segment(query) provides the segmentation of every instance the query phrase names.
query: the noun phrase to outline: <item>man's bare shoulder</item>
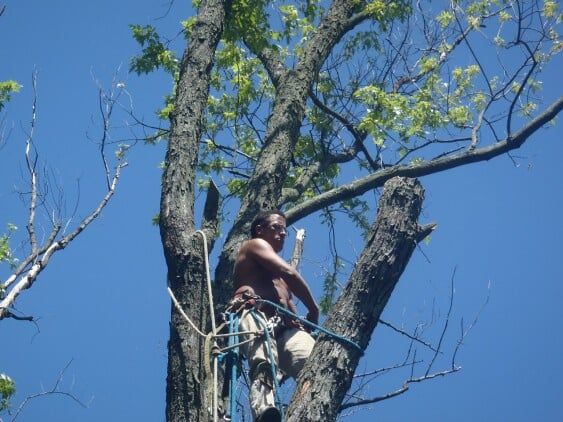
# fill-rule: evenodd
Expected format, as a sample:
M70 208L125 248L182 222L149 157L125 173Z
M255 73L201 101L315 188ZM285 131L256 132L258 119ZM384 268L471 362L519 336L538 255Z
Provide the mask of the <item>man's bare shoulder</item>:
M266 249L269 250L273 250L272 246L265 240L260 238L252 238L245 241L241 246L239 250L239 254L244 253L251 253L255 251L261 251Z

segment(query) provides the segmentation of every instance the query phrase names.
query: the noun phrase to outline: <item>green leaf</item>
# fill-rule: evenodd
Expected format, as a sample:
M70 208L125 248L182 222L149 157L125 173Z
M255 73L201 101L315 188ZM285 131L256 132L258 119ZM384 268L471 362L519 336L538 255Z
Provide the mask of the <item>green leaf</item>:
M3 373L0 373L0 411L7 410L10 406L9 399L15 394L16 390L14 381L10 377Z
M179 61L175 56L174 52L166 48L164 44L160 41L160 36L152 26L148 25L144 26L136 25L130 25L133 38L142 46L142 53L132 58L130 62L130 71L137 73L138 75L147 74L161 67L176 78L179 72Z
M0 82L0 112L6 104L11 98L11 94L19 92L22 86L16 82L12 80Z
M454 16L453 12L449 11L442 11L436 18L436 19L442 28L446 27L453 21L454 17Z
M17 230L16 226L8 222L7 227L7 234L0 236L0 263L4 262L8 264L12 269L17 265L18 259L14 257L12 250L9 243L11 235Z

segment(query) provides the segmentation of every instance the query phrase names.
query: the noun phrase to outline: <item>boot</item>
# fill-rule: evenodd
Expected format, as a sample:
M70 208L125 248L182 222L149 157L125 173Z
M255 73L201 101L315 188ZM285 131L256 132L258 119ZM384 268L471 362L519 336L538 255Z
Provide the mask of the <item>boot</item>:
M279 410L275 407L268 407L260 414L256 420L256 422L281 422L281 414Z

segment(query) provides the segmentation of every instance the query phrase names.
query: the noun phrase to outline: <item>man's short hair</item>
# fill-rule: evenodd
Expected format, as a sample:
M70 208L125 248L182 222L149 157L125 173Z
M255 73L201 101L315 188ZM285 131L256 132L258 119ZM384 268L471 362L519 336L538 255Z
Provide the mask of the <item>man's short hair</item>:
M251 237L253 238L257 237L256 229L258 225L262 225L267 222L271 215L279 215L285 219L286 217L282 211L278 210L266 210L264 211L260 211L256 216L251 225Z

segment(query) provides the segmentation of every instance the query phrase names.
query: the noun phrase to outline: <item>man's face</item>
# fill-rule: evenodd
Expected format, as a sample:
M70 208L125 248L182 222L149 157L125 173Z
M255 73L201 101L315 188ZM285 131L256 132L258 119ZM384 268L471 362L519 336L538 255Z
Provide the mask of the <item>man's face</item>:
M273 214L268 217L267 221L259 225L258 236L259 237L267 241L273 248L276 252L280 252L283 248L284 242L287 235L286 226L286 222L285 218L277 214Z

